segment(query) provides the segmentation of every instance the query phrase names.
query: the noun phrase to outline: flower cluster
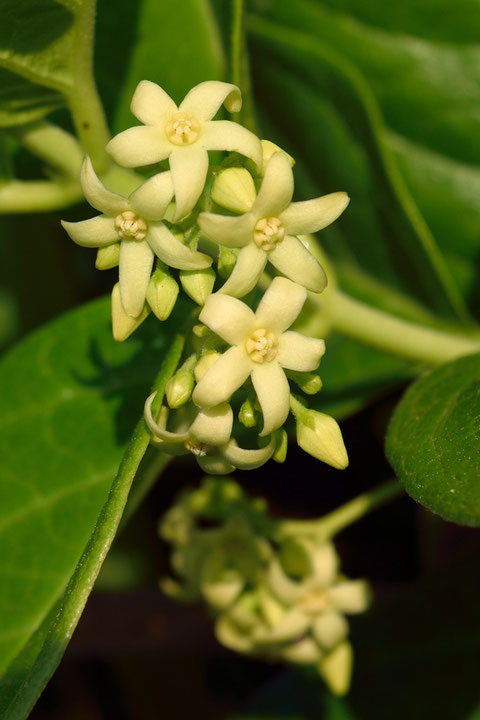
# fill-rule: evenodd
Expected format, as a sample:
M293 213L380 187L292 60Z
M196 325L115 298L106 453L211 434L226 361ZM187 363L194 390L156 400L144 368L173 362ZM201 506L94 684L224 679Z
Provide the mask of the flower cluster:
M178 579L164 579L161 586L168 595L187 601L204 600L215 616L215 632L218 640L231 649L244 654L305 665L314 665L335 693L342 694L348 690L352 667L352 649L348 641L349 628L345 615L361 613L368 608L370 595L367 583L362 580L350 580L340 575L338 557L332 543L317 539L314 534L299 530L289 538L278 533L279 523L269 516L264 500L248 498L232 479L206 478L198 490L185 492L168 512L161 524L161 536L172 545L172 565Z
M153 395L145 403L145 419L160 450L173 454L192 452L204 470L210 473L226 473L235 468L255 468L272 458L281 461L285 456L285 436L282 428L291 409L296 418L299 443L312 454L340 469L349 463L337 423L326 416L308 414L302 402L290 394L290 379L307 392L316 392L322 385L316 372L325 349L324 341L291 330L307 299L307 291L321 292L327 284L325 273L303 240L303 235L319 231L336 219L349 203L346 193L338 192L305 202L292 202L294 187L291 157L269 141L260 141L253 133L233 121L212 119L223 104L229 112L237 112L242 105L239 88L224 82L208 81L195 86L178 106L159 86L143 80L134 93L130 110L142 124L116 135L106 149L122 168L151 168L153 174L138 186L141 176L131 172L130 180L139 179L127 198L104 187L87 157L82 167L81 183L87 201L102 214L86 221L62 223L72 239L80 245L99 248L96 263L101 270L119 266L119 280L112 291L112 319L114 339L124 341L152 311L162 321L172 313L181 284L186 293L203 308L188 344L192 351L167 387L168 406L152 413ZM237 404L242 436L255 427L253 446L242 448L232 436ZM233 152L223 166L209 166L209 150ZM266 289L254 312L250 306L257 298L249 294L247 302L241 300L261 283ZM264 272L267 268L281 274L271 279ZM214 261L221 279L217 289Z

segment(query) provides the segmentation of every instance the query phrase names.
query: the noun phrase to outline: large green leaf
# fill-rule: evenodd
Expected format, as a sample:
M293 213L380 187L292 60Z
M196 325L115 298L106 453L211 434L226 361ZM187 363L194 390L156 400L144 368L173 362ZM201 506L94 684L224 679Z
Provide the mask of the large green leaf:
M410 495L430 510L449 520L465 525L480 526L480 355L473 355L451 362L427 374L410 387L395 410L388 432L386 446L387 455L394 469Z
M66 314L29 337L6 356L0 367L2 480L0 486L0 628L0 670L7 671L0 687L0 706L4 718L17 717L6 713L13 698L22 705L22 686L34 698L55 667L88 596L88 589L104 558L98 547L99 533L105 549L112 540L112 517L122 511L115 496L111 497L92 542L97 554L87 552L77 572L80 577L69 589L60 614L53 610L71 577L94 527L135 422L142 413L143 400L165 354L170 347L178 318L160 326L157 321L148 322L127 342L118 345L111 337L109 299L101 299ZM35 679L29 678L30 666L41 648L43 654L35 669ZM49 652L43 649L46 635L50 641ZM52 623L57 629L52 638Z
M75 83L74 76L80 48L87 44L86 53L90 52L90 31L94 4L93 0L11 0L4 0L1 7L0 28L0 126L9 126L26 123L37 119L63 103L63 96L73 92Z
M142 0L137 27L137 41L131 52L130 63L115 115L114 130L119 131L133 124L133 117L130 112L130 102L136 86L143 78L160 84L178 104L191 87L204 80L223 79L224 69L224 61L219 33L208 0L189 0L179 3L174 0Z

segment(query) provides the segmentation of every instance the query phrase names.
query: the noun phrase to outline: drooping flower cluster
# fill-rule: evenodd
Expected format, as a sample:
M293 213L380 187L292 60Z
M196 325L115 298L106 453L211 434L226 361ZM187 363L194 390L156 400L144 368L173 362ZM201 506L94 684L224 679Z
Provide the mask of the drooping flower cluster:
M349 628L345 615L361 613L368 608L370 596L368 585L364 580L350 580L339 574L339 560L332 543L316 538L313 532L298 530L291 538L278 534L279 522L269 517L264 500L248 498L232 479L207 478L198 490L185 492L167 513L161 525L161 536L172 545L172 565L179 580L163 579L162 586L166 593L181 600L206 602L214 614L216 638L226 646L240 653L299 664L315 666L334 692L342 694L348 690L352 666L352 649L348 641Z
M307 291L322 292L327 282L323 269L299 236L320 230L335 220L349 203L345 193L338 192L305 202L292 202L294 187L291 158L283 151L233 121L212 119L223 104L230 113L240 111L241 99L239 88L224 82L204 82L193 88L178 107L158 85L143 80L133 95L131 111L142 124L122 132L111 140L106 149L122 168L152 167L153 174L126 197L108 190L97 177L88 157L82 168L81 181L86 199L102 215L76 223L62 223L73 240L82 246L98 247L97 268L105 269L119 266L119 281L112 292L112 318L114 339L124 340L144 321L151 309L160 320L166 320L175 305L180 286L170 270L178 271L178 280L187 294L203 308L187 344L190 353L167 387L167 405L152 413L153 395L146 400L145 417L157 447L170 454L192 453L207 473L226 473L235 468L256 468L271 458L283 462L286 450L283 425L291 409L297 419L297 436L304 438L303 449L338 468L345 467L348 461L338 425L332 418L305 409L303 402L290 394L289 378L301 387L321 388L316 372L325 349L324 341L290 330L307 300ZM233 152L225 167L209 166L209 150ZM257 298L241 299L256 288L260 280L267 288L254 313L250 306ZM241 424L242 448L232 436L236 410ZM281 274L271 280L262 274L267 267ZM214 262L222 282L215 288Z

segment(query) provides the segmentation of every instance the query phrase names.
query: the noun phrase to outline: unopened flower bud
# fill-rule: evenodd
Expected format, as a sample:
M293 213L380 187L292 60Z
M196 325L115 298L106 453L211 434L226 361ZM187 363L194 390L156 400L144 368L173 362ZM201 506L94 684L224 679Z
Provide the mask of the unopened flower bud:
M179 276L182 286L186 293L198 304L203 306L207 298L212 292L216 276L213 268L206 268L198 270L184 270L180 271Z
M332 417L318 411L306 410L297 414L297 441L299 446L314 457L338 469L345 469L348 465L348 457L339 425Z
M138 328L148 315L150 311L146 303L144 308L138 317L132 317L126 314L121 301L119 283L114 286L112 293L111 305L112 313L112 329L114 339L118 342L122 342L127 338Z
M103 247L100 247L97 252L95 267L100 270L106 270L118 266L120 254L120 243L117 242Z
M192 370L187 368L182 368L171 377L167 382L165 391L168 404L171 408L177 408L185 404L190 399L194 385L194 379Z
M146 298L150 307L158 319L162 321L166 320L171 313L175 304L179 291L178 285L174 278L160 268L156 269L151 278L147 289Z
M256 193L253 179L249 172L244 168L235 168L231 167L220 171L215 178L211 191L211 198L219 205L234 212L243 213L249 212L256 198Z
M265 172L266 166L272 155L276 152L283 152L288 158L290 162L291 167L295 166L295 161L293 157L276 144L268 140L263 139L261 142L263 158L263 163L262 176Z
M282 427L274 432L275 442L275 450L272 456L273 460L278 463L283 463L286 459L288 447L288 435L286 431Z
M286 373L289 378L294 381L299 388L305 393L309 395L315 394L321 390L323 384L321 379L317 374L313 373L303 372L287 371Z
M352 648L349 642L345 641L336 647L321 660L318 664L318 670L333 693L340 696L346 694L349 689L353 662L353 653Z
M239 420L245 427L250 428L254 427L258 422L258 414L251 399L247 398L242 405L239 412Z
M217 266L218 271L221 277L225 280L229 278L234 268L237 261L238 255L238 251L219 245L219 252Z
M194 370L194 374L196 382L200 382L203 377L207 371L216 361L221 355L220 353L213 351L204 354L195 366Z

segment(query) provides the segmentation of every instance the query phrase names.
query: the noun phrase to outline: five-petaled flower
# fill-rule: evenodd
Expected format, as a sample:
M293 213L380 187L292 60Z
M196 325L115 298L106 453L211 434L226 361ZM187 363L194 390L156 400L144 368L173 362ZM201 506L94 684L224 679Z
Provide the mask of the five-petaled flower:
M196 386L192 396L195 403L201 407L211 407L229 400L231 396L250 376L262 410L264 425L260 435L265 436L281 426L287 418L289 410L289 385L283 368L299 371L311 371L317 368L325 349L324 340L307 337L295 331L286 331L299 315L308 294L303 287L285 278L277 277L272 282L262 299L255 314L246 304L236 298L219 293L209 296L199 316L200 320L231 346L207 371Z
M252 203L250 212L236 217L224 216L212 213L201 213L198 218L199 226L208 237L221 245L234 248L241 248L236 265L230 277L220 291L236 297L242 297L254 288L268 260L284 275L314 292L320 292L326 287L327 279L321 266L296 236L315 232L327 226L339 217L348 204L349 198L345 192L336 192L308 201L291 203L294 187L292 170L288 156L281 151L273 154L267 165L261 188L256 199L253 181L251 181Z
M191 453L195 456L200 467L209 474L227 474L236 469L253 469L259 467L269 460L275 450L275 441L273 436L265 447L255 449L246 449L239 447L231 435L233 423L233 413L229 403L223 402L213 407L197 409L192 406L181 408L177 414L175 431L167 430L168 410L164 405L160 410L158 423L153 416L151 407L156 394L155 392L146 399L144 413L146 422L153 435L153 441L161 451L167 454L180 455Z
M173 235L162 221L167 207L173 197L173 186L170 172L160 173L149 179L127 198L107 190L97 177L89 159L85 159L81 173L81 185L87 201L103 214L87 220L74 223L62 221L63 227L77 244L90 247L101 247L120 242L119 281L121 302L127 315L138 318L144 307L145 298L155 256L171 267L186 270L206 268L213 262L208 256L189 248Z
M178 107L165 91L153 82L143 80L138 85L131 102L131 112L145 125L131 128L114 137L107 146L107 150L119 164L128 167L137 167L158 162L169 158L176 202L175 221L191 212L203 189L208 169L208 150L236 151L251 159L261 169L262 153L259 139L250 131L236 123L224 120L211 121L223 103L229 112L238 112L241 107L241 92L235 85L217 81L203 82L191 89Z

